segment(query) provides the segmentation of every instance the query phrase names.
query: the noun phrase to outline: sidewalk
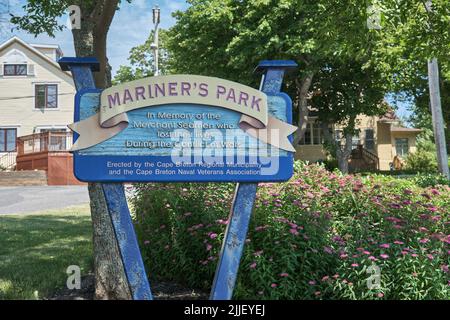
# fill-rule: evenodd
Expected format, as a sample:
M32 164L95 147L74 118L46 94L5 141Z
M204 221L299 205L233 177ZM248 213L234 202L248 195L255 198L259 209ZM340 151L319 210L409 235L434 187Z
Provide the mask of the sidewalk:
M62 208L89 203L89 199L87 186L28 186L26 187L0 187L0 214L8 214L27 213Z

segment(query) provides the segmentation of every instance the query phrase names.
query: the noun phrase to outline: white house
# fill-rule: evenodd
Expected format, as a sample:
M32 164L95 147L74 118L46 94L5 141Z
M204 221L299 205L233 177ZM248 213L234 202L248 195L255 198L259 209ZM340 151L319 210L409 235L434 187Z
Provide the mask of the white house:
M0 166L6 167L17 151L16 138L36 133L68 131L67 127L73 120L75 87L70 73L61 70L57 62L63 54L58 45L29 44L17 37L13 37L0 45Z

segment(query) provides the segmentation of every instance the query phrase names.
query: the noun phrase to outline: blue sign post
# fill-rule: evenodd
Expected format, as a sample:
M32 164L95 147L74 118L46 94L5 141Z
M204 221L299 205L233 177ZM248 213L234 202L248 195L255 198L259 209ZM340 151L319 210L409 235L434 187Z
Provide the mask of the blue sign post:
M152 300L152 295L137 240L135 234L122 183L109 183L101 185L106 201L108 212L111 218L112 223L117 241L127 279L133 299L138 300ZM95 84L92 72L99 71L99 63L96 59L90 58L62 58L59 63L63 71L71 71L77 91L95 89ZM74 133L74 141L78 138Z
M121 182L172 182L181 181L200 182L229 181L238 182L210 299L231 299L257 189L257 181L286 181L293 175L293 157L292 134L296 127L292 126L292 107L290 98L280 91L285 70L297 67L294 61L262 61L256 70L263 73L260 91L223 79L190 75L160 76L135 81L106 89L102 91L95 88L92 72L98 70L98 62L92 58L63 58L59 62L63 70L68 70L72 72L77 91L75 106L75 123L70 126L74 133L74 173L81 181L100 182L115 232L125 271L133 298L145 300L152 299L151 293Z
M226 231L218 265L210 297L211 300L227 300L231 299L235 284L250 220L256 196L257 188L257 183L238 183L236 189ZM255 70L262 73L261 90L268 94L275 94L280 93L284 74L288 70L296 68L297 64L292 61L262 61Z

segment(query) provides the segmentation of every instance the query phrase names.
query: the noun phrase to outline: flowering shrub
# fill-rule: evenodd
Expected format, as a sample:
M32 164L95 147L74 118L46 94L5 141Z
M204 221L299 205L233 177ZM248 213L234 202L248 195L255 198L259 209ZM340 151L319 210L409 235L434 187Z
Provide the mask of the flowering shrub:
M374 175L365 177L330 172L318 165L306 165L296 161L296 175L287 183L259 183L257 199L242 258L234 297L250 299L450 299L450 277L449 270L450 242L449 225L450 187L445 185L423 188L416 185L414 181ZM150 274L166 280L172 280L209 291L215 271L234 189L234 184L197 184L153 184L137 185L133 200L136 227L147 269Z

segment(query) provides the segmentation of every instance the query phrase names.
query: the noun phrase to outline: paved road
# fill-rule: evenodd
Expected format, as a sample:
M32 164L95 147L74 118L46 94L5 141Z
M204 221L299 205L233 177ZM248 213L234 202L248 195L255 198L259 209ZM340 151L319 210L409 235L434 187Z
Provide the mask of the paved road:
M25 213L63 208L71 206L85 204L89 202L87 186L30 186L26 187L0 187L0 214L6 214Z

